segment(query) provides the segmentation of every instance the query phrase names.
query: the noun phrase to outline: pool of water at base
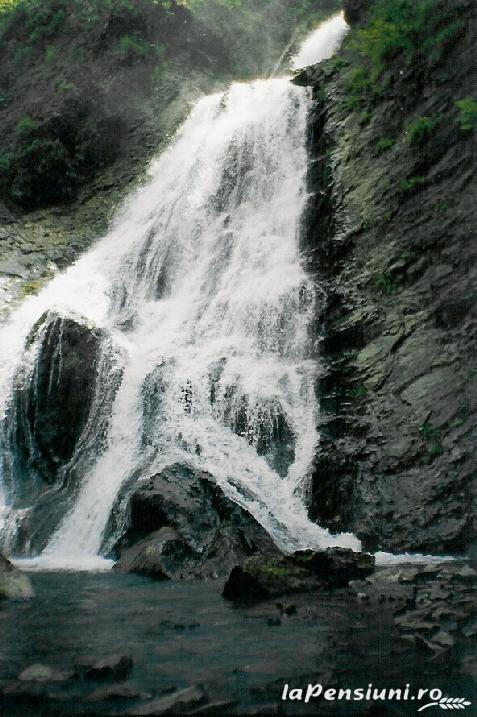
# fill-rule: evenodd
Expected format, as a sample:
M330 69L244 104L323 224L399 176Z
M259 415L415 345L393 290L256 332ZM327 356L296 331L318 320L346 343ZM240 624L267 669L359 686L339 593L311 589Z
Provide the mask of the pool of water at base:
M315 704L312 709L299 702L281 702L284 682L299 688L311 682L333 687L366 687L370 682L377 687L405 687L406 683L422 687L436 687L455 695L469 695L469 678L461 675L457 665L426 660L398 636L391 612L358 602L344 592L297 595L282 601L292 614L286 616L275 600L251 608L237 607L221 599L222 582L154 582L144 578L106 573L32 573L34 599L0 603L0 689L12 684L23 670L36 662L69 672L77 660L97 660L119 654L131 654L135 667L125 682L145 695L135 701L91 701L87 699L98 686L111 683L72 679L38 686L31 694L0 694L1 717L75 717L79 715L126 715L139 703L187 686L201 685L209 700L232 703L222 714L251 714L261 710L275 714L356 715L404 715L417 713L415 705L401 703L373 706L361 704Z

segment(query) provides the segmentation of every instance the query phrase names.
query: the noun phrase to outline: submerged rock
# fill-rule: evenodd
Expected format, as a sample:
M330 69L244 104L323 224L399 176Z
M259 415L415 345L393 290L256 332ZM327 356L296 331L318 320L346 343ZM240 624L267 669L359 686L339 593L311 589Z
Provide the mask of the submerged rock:
M110 679L126 679L133 670L133 659L128 655L117 655L97 661L87 658L77 661L74 666L75 677L83 679L93 680Z
M111 685L97 688L85 698L85 702L114 701L120 701L132 699L136 699L141 697L146 698L151 696L148 694L144 695L138 688L133 685L123 684Z
M301 551L289 556L283 556L277 559L267 559L260 556L252 558L246 562L244 566L235 566L232 571L224 587L223 597L228 600L249 603L294 592L304 592L347 585L349 581L357 577L365 577L374 571L374 557L369 555L339 548L331 548L324 551Z
M32 585L28 576L13 566L7 559L0 555L0 600L8 598L30 598L34 596Z
M175 714L186 712L195 706L199 706L205 700L205 696L201 687L189 687L162 698L150 702L128 711L128 714L136 716Z
M257 522L250 513L227 497L220 486L216 484L211 475L179 464L175 464L141 484L131 495L129 503L128 527L119 548L121 554L115 568L124 572L137 572L161 579L173 577L216 577L226 575L234 565L242 563L251 555L279 556L280 552L266 531Z
M38 663L30 666L21 672L18 677L18 680L24 682L60 682L65 681L72 675L56 669L49 666Z

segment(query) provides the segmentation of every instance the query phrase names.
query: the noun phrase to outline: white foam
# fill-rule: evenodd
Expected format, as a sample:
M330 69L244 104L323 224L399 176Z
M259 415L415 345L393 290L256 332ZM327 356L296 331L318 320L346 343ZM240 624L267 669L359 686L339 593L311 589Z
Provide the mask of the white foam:
M349 28L345 21L342 13L334 16L330 19L324 22L304 41L297 54L292 61L292 66L295 71L329 58L334 54L340 45L344 36Z

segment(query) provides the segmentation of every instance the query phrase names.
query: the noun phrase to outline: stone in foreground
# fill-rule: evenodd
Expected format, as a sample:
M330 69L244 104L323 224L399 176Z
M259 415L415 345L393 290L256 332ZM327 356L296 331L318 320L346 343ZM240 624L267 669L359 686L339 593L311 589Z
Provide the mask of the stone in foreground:
M331 548L324 551L302 551L276 559L257 557L252 558L243 565L234 567L224 587L223 596L227 600L250 603L295 592L306 592L322 589L346 586L350 580L362 579L374 571L374 557L366 554L340 548Z
M194 706L198 706L206 699L203 690L199 687L191 687L176 692L172 694L140 706L128 712L129 715L140 716L153 716L170 714L189 713Z
M126 518L127 530L119 547L120 557L114 569L121 572L133 572L157 579L200 578L213 578L226 576L235 565L241 564L253 555L280 557L281 553L265 530L250 513L228 497L210 474L176 463L135 487L129 498L129 510Z
M30 666L21 672L18 677L18 680L22 682L61 682L67 680L71 675L46 665L37 663Z
M127 655L117 655L97 661L86 659L77 661L74 666L75 674L76 678L85 679L97 680L106 679L126 679L132 671L133 667L133 661L131 657Z
M32 598L34 594L29 577L16 568L4 557L0 554L0 600L10 598Z

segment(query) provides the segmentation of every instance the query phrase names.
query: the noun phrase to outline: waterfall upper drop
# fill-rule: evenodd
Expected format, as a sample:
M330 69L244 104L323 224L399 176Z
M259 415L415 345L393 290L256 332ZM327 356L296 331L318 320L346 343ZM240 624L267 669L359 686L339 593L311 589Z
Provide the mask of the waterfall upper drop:
M109 235L64 274L55 278L38 296L27 300L0 333L1 346L9 346L0 366L0 396L3 419L0 478L6 495L2 539L28 555L42 551L42 564L56 567L89 566L116 538L107 533L111 511L124 487L178 463L209 472L230 498L248 510L284 550L335 545L360 548L352 535L333 536L308 520L304 500L317 442L318 407L315 388L319 365L315 324L321 292L302 267L300 252L303 213L307 202L307 118L311 101L308 91L282 79L233 84L227 92L200 99L171 145L152 166L150 183L130 198ZM82 386L85 405L78 404L70 419L57 401L68 402L75 385ZM74 446L65 441L65 420L74 422ZM75 346L90 346L78 367Z
M320 25L304 42L301 46L297 54L292 60L293 69L297 70L319 62L330 57L338 48L342 41L344 36L349 28L344 19L343 12L334 16Z

